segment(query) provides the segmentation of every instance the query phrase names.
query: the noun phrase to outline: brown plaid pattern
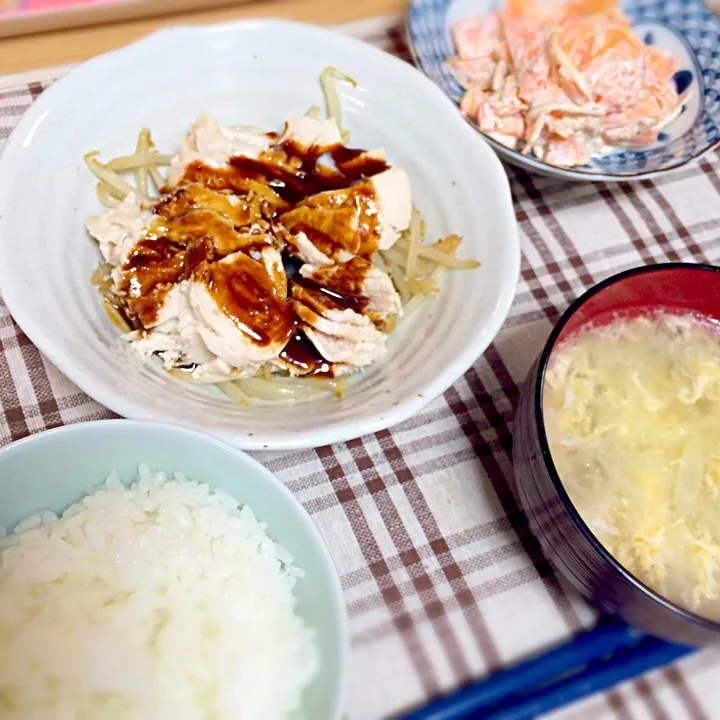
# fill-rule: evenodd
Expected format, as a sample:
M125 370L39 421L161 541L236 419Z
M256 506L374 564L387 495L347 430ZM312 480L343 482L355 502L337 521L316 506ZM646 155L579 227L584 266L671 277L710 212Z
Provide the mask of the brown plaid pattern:
M521 281L508 322L485 354L454 386L415 417L389 430L342 444L310 450L256 454L300 498L323 533L340 572L348 608L354 649L347 714L353 720L386 718L558 642L593 622L594 613L554 576L516 503L512 488L511 423L520 383L559 314L578 294L610 274L643 263L684 260L720 263L720 154L714 154L661 180L611 185L571 184L508 168L524 250ZM51 367L13 322L0 303L0 441L4 443L56 425L112 416ZM720 653L708 651L555 714L568 720L604 718L672 720L720 718L720 693L714 681L720 668ZM0 78L0 149L24 110L50 81L8 84ZM380 18L348 26L344 30L408 60L401 19Z

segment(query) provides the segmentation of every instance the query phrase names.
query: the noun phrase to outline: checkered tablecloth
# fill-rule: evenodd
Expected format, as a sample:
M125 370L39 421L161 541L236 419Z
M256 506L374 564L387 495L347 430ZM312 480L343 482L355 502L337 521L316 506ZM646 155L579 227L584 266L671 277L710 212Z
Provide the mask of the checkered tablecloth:
M593 622L594 615L581 600L560 585L531 534L512 492L511 425L519 385L561 312L584 290L613 273L641 264L672 260L720 263L720 153L664 179L611 185L561 182L509 169L523 252L520 286L506 325L484 355L454 386L414 418L392 429L349 442L312 450L256 454L304 503L329 545L341 577L350 618L353 652L347 713L350 720L386 718L557 643ZM0 442L6 443L48 427L111 416L110 412L90 399L52 367L25 337L0 302ZM703 651L680 663L560 711L556 718L648 718L673 720L720 718L720 651ZM25 109L65 68L0 79L0 150ZM340 29L408 59L401 19L393 16L345 26Z

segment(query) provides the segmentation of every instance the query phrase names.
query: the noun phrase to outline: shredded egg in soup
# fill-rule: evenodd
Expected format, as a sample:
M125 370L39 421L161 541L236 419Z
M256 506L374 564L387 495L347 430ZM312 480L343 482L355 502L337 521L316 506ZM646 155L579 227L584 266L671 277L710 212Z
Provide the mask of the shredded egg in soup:
M686 315L659 314L629 319L617 319L605 326L588 329L562 343L552 356L544 382L544 413L549 444L556 469L578 512L601 543L633 575L669 600L716 621L720 621L720 330L708 322Z

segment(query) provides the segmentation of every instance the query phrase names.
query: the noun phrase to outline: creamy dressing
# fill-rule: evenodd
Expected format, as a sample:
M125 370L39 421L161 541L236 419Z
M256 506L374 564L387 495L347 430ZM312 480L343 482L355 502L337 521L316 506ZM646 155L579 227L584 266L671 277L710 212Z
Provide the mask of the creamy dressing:
M465 92L460 104L462 113L483 132L504 145L559 167L585 166L592 158L629 148L648 148L657 142L660 131L679 114L688 95L678 95L673 79L679 62L662 49L646 44L635 35L616 0L569 0L552 4L531 0L509 0L503 8L484 16L465 19L454 24L451 29L456 54L445 63Z

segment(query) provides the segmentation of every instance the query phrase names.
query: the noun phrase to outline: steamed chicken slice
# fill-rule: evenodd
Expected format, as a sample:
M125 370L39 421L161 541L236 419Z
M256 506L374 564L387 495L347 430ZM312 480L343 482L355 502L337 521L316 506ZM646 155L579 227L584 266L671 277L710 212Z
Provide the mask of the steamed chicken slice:
M143 324L145 331L131 333L128 338L136 349L144 355L159 354L166 367L198 365L193 374L254 374L263 363L278 354L291 334L293 319L287 299L287 280L279 251L270 245L253 250L258 260L238 250L238 246L257 248L258 236L237 233L229 217L238 208L232 199L204 194L205 204L228 202L224 209L207 209L191 205L183 215L185 196L171 196L156 209L173 217L165 217L143 209L132 197L100 216L88 220L88 230L98 242L105 258L112 266L115 288L126 300L128 311ZM208 266L207 259L228 256Z
M342 305L323 292L298 285L293 285L291 299L293 310L299 322L299 326L324 359L332 363L340 363L357 369L370 364L384 355L386 351L385 335L377 329L370 318Z
M164 226L176 229L179 239L185 234L185 240L211 237L216 251L221 257L239 250L271 245L280 250L284 247L274 234L269 221L276 209L273 198L251 192L247 195L237 196L225 191L214 190L195 182L189 182L177 188L155 205L154 211L157 215L167 219Z
M146 355L158 354L168 368L196 365L189 374L197 380L222 379L231 376L252 376L266 363L278 355L292 334L294 324L290 307L286 299L287 288L280 254L273 248L264 248L259 261L239 252L203 268L192 278L175 285L166 296L150 333L135 333L130 339L137 350Z
M190 210L183 216L172 218L158 217L145 228L144 233L146 237L166 238L177 245L186 246L193 240L198 241L207 238L218 257L226 256L241 250L272 244L276 241L270 234L259 229L255 232L239 232L233 225L232 221L215 210L200 208Z
M181 141L180 153L172 160L168 173L168 183L172 186L176 185L182 180L187 168L195 163L200 163L216 168L226 167L232 157L243 157L255 160L278 144L289 140L302 148L315 147L322 148L341 143L340 133L334 120L322 120L306 116L293 117L288 120L284 131L280 139L275 133L267 133L251 128L237 128L222 126L209 113L201 113L192 125L188 136Z
M289 241L292 250L304 261L316 264L326 264L347 257L347 253L369 258L378 250L389 249L409 226L412 207L409 179L404 171L398 168L391 167L381 173L357 182L346 189L321 192L307 198L291 210L278 218L278 222L292 235L303 236L295 242ZM312 245L314 249L309 249L307 243Z
M390 249L399 238L402 232L409 228L412 209L412 204L410 183L407 174L401 168L392 167L371 178L371 183L377 198L380 226L380 235L377 249L382 250Z
M377 250L390 248L409 225L412 209L408 176L402 170L387 165L383 151L343 151L335 123L303 116L289 120L281 137L240 128L223 128L210 115L200 115L170 168L169 193L150 210L144 208L133 197L87 225L113 266L114 291L119 293L131 318L145 329L126 336L142 355L159 355L167 368L184 368L198 381L253 375L268 363L302 375L302 368L282 354L291 339L304 336L337 375L368 365L385 353L386 336L377 329L390 317L401 313L403 307L389 277L369 261ZM342 190L319 192L297 202L294 209L259 175L256 181L251 166L241 166L242 157L296 176L299 181L303 176L294 155L299 147L315 156L328 152L336 159L334 168L322 159L315 181L327 188L345 175L350 186ZM291 254L304 261L291 292L280 252L286 244ZM236 169L251 167L248 177Z
M285 125L284 131L279 141L280 144L289 141L302 148L317 148L317 152L322 152L341 143L342 139L340 131L335 121L331 118L325 119L314 118L307 115L290 117Z
M115 268L124 263L136 244L146 226L152 221L154 216L151 210L144 209L138 197L131 193L126 196L124 201L100 215L87 217L86 226L89 233L98 243L100 251L105 261Z
M242 229L269 228L267 221L261 211L262 207L246 197L241 197L225 192L213 190L198 183L190 182L176 189L155 205L154 212L158 215L172 219L181 217L199 209L213 211L227 220L230 225L238 230Z
M299 271L302 278L349 303L358 311L366 315L375 323L383 323L390 315L402 315L402 302L389 276L365 259L355 257L344 263L321 266L303 265Z
M251 128L234 128L222 126L209 113L200 113L191 127L190 134L182 139L179 153L171 162L167 178L169 185L174 186L180 181L187 166L195 162L199 162L215 167L221 167L226 165L230 157L237 156L256 158L272 146L274 139L267 133Z
M151 331L135 331L125 336L137 352L146 357L157 355L161 358L166 369L188 366L197 366L194 372L204 376L209 373L227 376L232 372L232 367L209 350L202 338L198 321L189 300L190 281L186 280L172 287L165 297Z
M236 253L208 266L201 278L192 281L189 292L190 303L199 325L199 332L205 344L214 355L247 375L255 374L264 363L277 357L294 332L294 323L289 303L285 299L286 288L277 271L283 265L279 253L271 247L262 251L263 262L257 261L243 253Z
M316 246L309 238L305 231L296 229L295 233L288 232L284 226L277 224L274 229L277 235L283 239L290 255L299 259L304 263L309 263L316 266L331 265L335 262L343 262L354 257L352 253L339 247L329 247L327 242L319 241ZM321 247L330 253L326 254Z

